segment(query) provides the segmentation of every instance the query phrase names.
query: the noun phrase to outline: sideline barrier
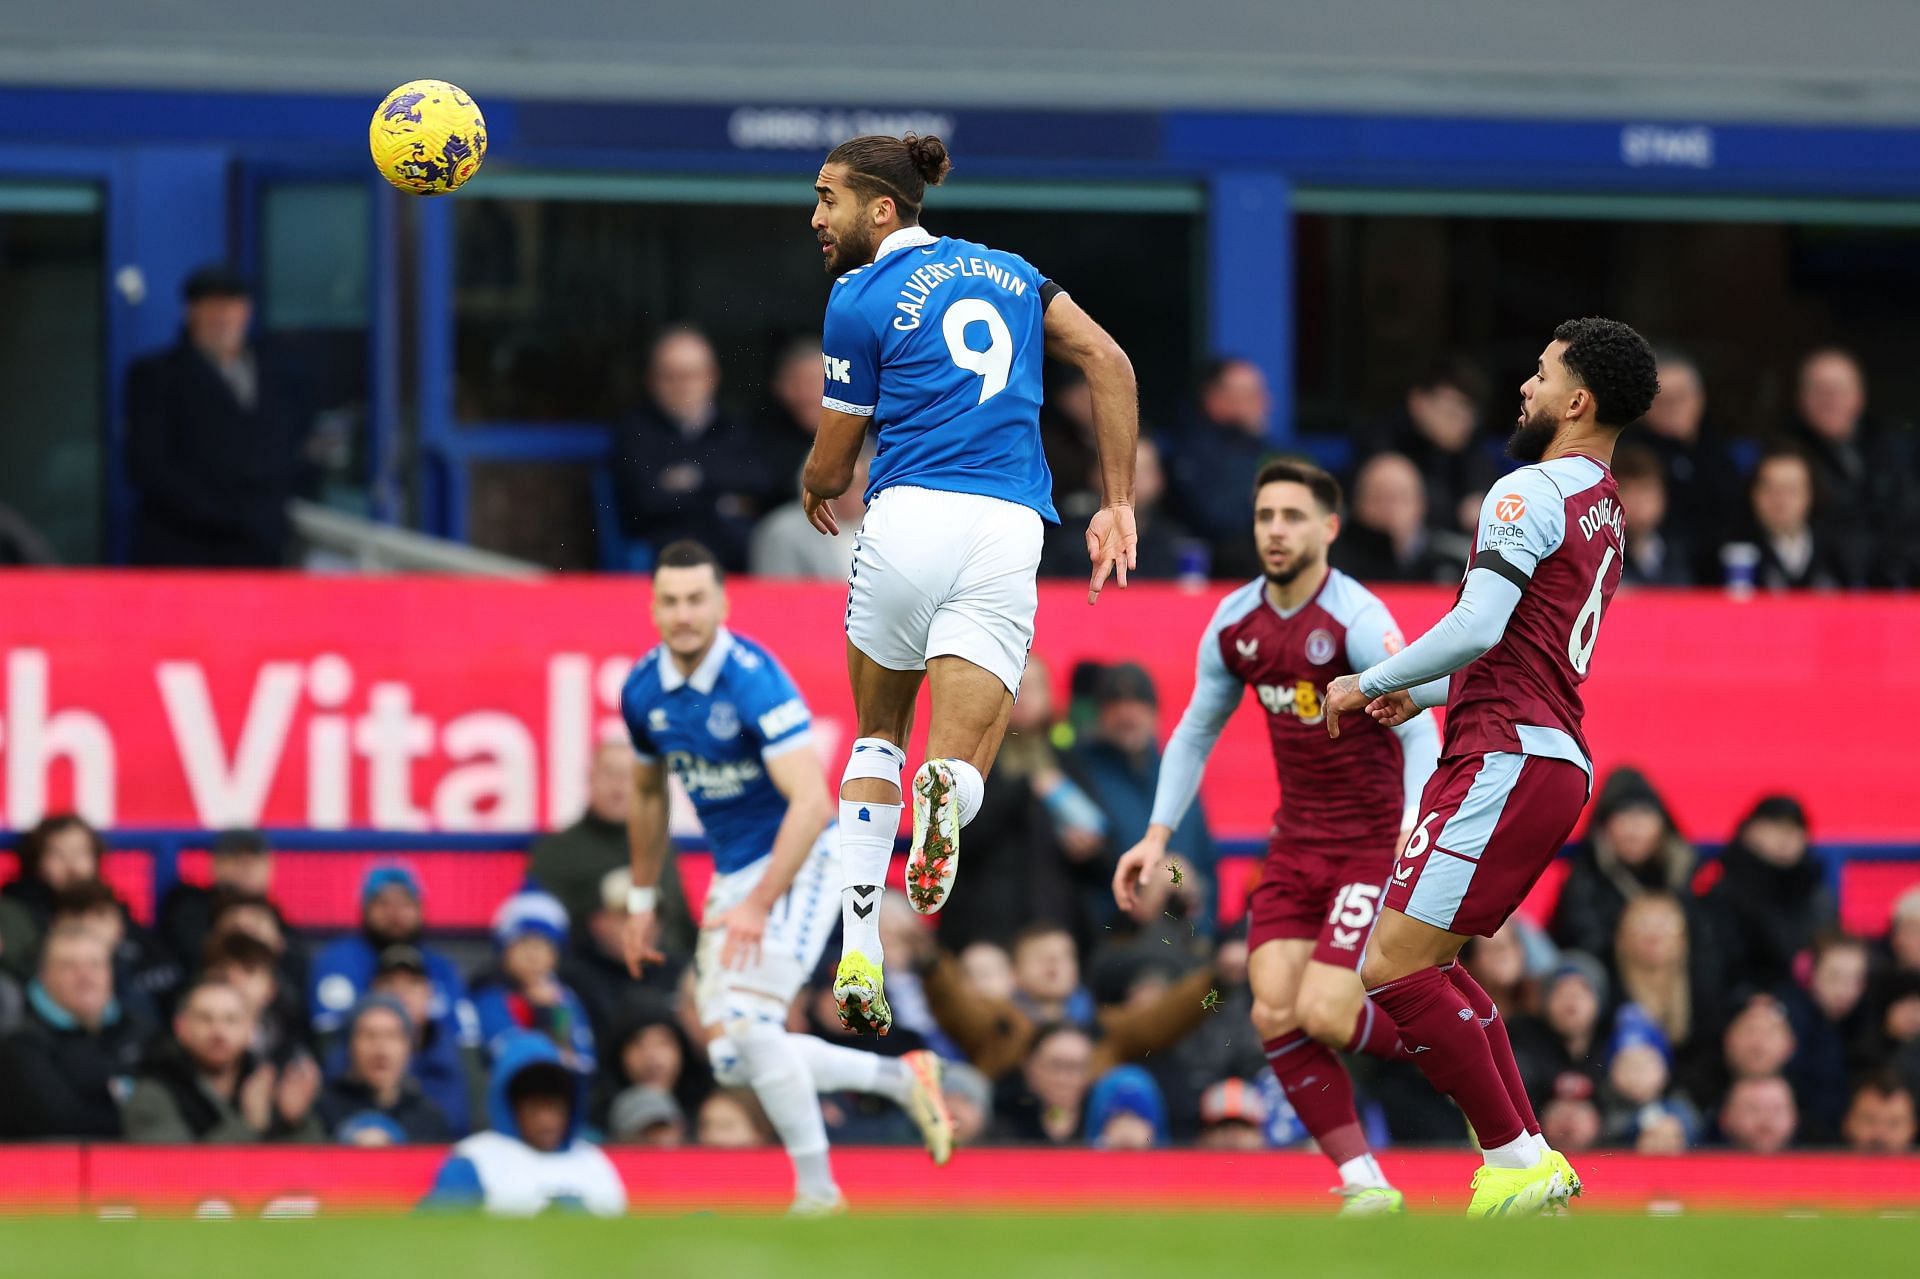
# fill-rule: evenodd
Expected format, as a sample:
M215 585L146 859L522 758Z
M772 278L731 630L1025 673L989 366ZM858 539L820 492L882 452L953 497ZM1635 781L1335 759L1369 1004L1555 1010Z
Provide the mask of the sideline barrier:
M504 831L565 825L581 810L591 742L617 727L618 690L634 657L651 646L645 579L584 577L522 583L440 578L334 578L290 575L0 572L0 757L0 826L24 826L46 811L75 805L99 826ZM1920 666L1910 660L1911 637L1920 631L1920 595L1803 595L1732 601L1720 593L1624 591L1609 610L1589 684L1587 729L1600 770L1628 761L1645 767L1670 798L1685 833L1717 843L1758 796L1782 788L1804 796L1821 843L1889 844L1914 838L1907 721L1874 708L1920 704ZM1081 660L1138 660L1157 679L1167 732L1191 688L1194 647L1226 585L1191 594L1163 584L1111 590L1090 610L1078 584L1044 584L1034 652L1048 660L1062 705L1070 667ZM730 584L734 628L770 644L814 706L822 752L836 759L850 735L842 624L843 586L739 581ZM1223 736L1202 792L1215 833L1229 840L1261 838L1275 798L1261 715L1251 697ZM1390 588L1381 592L1409 637L1431 625L1452 599L1444 588ZM1872 706L1831 699L1834 671L1873 693Z
M92 1145L0 1148L0 1212L193 1212L214 1201L244 1216L410 1210L428 1187L445 1151L431 1148L355 1150L338 1147L198 1148ZM1159 1209L1331 1212L1326 1162L1314 1153L1122 1152L990 1149L961 1150L947 1169L930 1173L924 1154L906 1149L836 1148L835 1176L857 1210L923 1210L930 1177L937 1178L943 1207L995 1211L1099 1210L1132 1206L1146 1186ZM1920 1158L1830 1154L1640 1156L1623 1153L1590 1153L1576 1160L1588 1191L1578 1207L1601 1212L1753 1211L1920 1212ZM780 1151L636 1150L611 1148L636 1212L773 1211L784 1209L791 1195L790 1167ZM1380 1160L1416 1211L1461 1212L1475 1158L1466 1151L1387 1151Z

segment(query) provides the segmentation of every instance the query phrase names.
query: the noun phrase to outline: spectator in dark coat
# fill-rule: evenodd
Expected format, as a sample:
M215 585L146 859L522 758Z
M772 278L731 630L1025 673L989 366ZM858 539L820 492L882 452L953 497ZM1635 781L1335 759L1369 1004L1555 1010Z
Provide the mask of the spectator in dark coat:
M1256 574L1259 567L1249 532L1253 521L1252 480L1271 449L1267 441L1273 402L1261 367L1241 358L1223 358L1208 364L1201 378L1198 411L1178 438L1169 441L1169 473L1172 514L1212 545L1214 577L1239 577Z
M1182 557L1195 545L1205 546L1197 536L1167 513L1163 499L1166 489L1159 448L1151 439L1143 437L1137 442L1134 508L1138 532L1137 561L1133 574L1143 580L1173 580L1187 570ZM1040 570L1042 577L1085 577L1090 569L1085 544L1085 524L1099 508L1097 496L1083 519L1077 511L1061 510L1061 523L1047 527ZM1096 458L1093 472L1087 478L1085 491L1096 495L1101 489Z
M1084 525L1101 506L1103 493L1098 468L1098 453L1092 413L1092 391L1083 373L1074 365L1054 365L1049 371L1054 375L1044 397L1040 421L1043 450L1054 483L1053 501L1063 523Z
M1678 831L1661 796L1644 775L1629 766L1612 771L1601 786L1586 837L1576 849L1548 929L1556 944L1591 954L1611 965L1618 918L1628 900L1645 892L1685 893L1695 871L1696 855Z
M1480 415L1487 398L1487 383L1481 371L1463 360L1444 359L1423 372L1406 391L1401 408L1386 418L1363 427L1358 432L1364 454L1395 452L1407 456L1421 476L1426 497L1427 522L1433 529L1469 535L1477 528L1479 502L1503 469L1480 444Z
M139 564L202 567L279 567L287 561L289 533L287 503L302 490L308 471L306 452L314 418L305 385L286 368L248 341L253 309L247 282L223 266L196 271L185 284L186 316L181 339L172 349L142 357L129 368L126 387L128 474L139 500L132 555Z
M1790 981L1777 991L1794 1034L1796 1049L1785 1072L1798 1097L1803 1099L1806 1134L1814 1143L1831 1143L1839 1140L1850 1076L1858 1062L1857 1051L1868 1024L1864 1005L1869 969L1869 951L1863 940L1828 932L1815 940L1811 970L1806 986Z
M1701 374L1691 358L1672 349L1656 352L1660 390L1644 419L1644 431L1637 428L1628 433L1631 444L1651 449L1663 471L1666 502L1662 531L1675 553L1685 551L1694 556L1687 570L1702 583L1720 583L1721 567L1713 558L1726 528L1737 521L1743 509L1743 477L1727 444L1707 421L1708 398ZM1615 474L1625 489L1618 463L1625 450L1616 455ZM1628 531L1631 538L1635 521L1629 512Z
M1094 1078L1094 1044L1084 1029L1058 1022L1035 1030L1020 1073L1009 1078L996 1098L997 1132L1001 1139L1026 1144L1061 1146L1078 1144L1084 1136L1084 1106Z
M370 992L394 998L405 1010L415 1037L409 1064L410 1075L447 1117L457 1137L466 1133L475 1121L477 1099L484 1094L485 1069L477 1042L463 1043L457 1031L433 1015L436 987L426 959L417 947L403 944L386 947L379 956Z
M1805 813L1797 799L1776 794L1762 799L1740 824L1720 860L1721 876L1704 900L1720 937L1728 969L1740 980L1760 989L1772 989L1792 980L1796 958L1811 947L1816 936L1837 923L1837 904L1828 882L1824 861L1809 845Z
M66 922L53 929L42 947L38 975L28 986L28 1007L23 1025L0 1044L0 1137L11 1139L69 1138L117 1138L123 1133L117 1089L123 1088L139 1064L150 1027L129 1017L115 999L109 951L102 939L84 925Z
M1422 477L1411 461L1400 453L1388 452L1374 455L1360 469L1353 484L1352 515L1329 551L1332 563L1354 577L1367 582L1407 582L1446 584L1458 582L1464 571L1471 541L1454 531L1433 528L1428 518L1428 505Z
M1540 1014L1510 1018L1509 1031L1516 1058L1530 1097L1540 1106L1562 1094L1591 1098L1601 1074L1605 1040L1602 1012L1610 1005L1611 985L1604 967L1589 955L1570 950L1545 984ZM1561 1078L1571 1074L1584 1082L1578 1087L1568 1088Z
M1866 383L1858 359L1843 349L1827 347L1808 354L1797 373L1796 417L1787 434L1788 442L1807 456L1833 541L1833 553L1846 583L1902 587L1914 584L1920 565L1915 558L1916 509L1920 504L1920 467L1916 467L1916 445L1911 427L1869 418Z
M648 401L615 431L611 464L620 516L627 536L659 546L688 537L712 549L729 572L747 568L749 543L763 495L770 491L769 473L756 457L753 431L726 415L716 400L722 373L709 339L691 327L669 329L656 343L649 358Z
M49 932L65 923L77 923L92 929L108 947L112 957L116 997L132 1016L148 1024L158 1024L161 1010L168 1008L182 978L180 966L133 920L127 908L106 883L92 879L63 890L55 898Z
M1110 886L1120 850L1131 848L1147 832L1161 760L1157 744L1158 696L1148 672L1132 663L1122 663L1102 671L1095 691L1096 717L1090 738L1077 746L1068 758L1069 770L1107 817L1107 845L1102 857L1078 867L1082 910L1086 919L1108 924L1117 914ZM1216 855L1200 803L1192 804L1168 844L1170 854L1212 881Z
M754 433L754 455L766 477L768 487L760 499L761 509L769 511L794 501L799 492L799 477L818 429L822 405L823 369L821 344L816 336L796 337L780 353L770 379L768 405L758 419Z
M164 896L158 913L157 932L177 961L189 968L198 964L205 950L217 897L224 892L270 901L274 870L274 852L264 835L254 830L229 830L216 836L210 849L210 881L206 886L179 882ZM284 925L284 913L275 908Z
M50 925L57 895L66 889L99 879L107 847L99 832L76 814L48 815L20 837L18 847L19 875L0 889L0 895L17 904L26 914L36 935ZM14 970L22 976L31 975L31 952L16 952L16 962L28 966Z
M423 1093L410 1071L414 1030L405 1008L394 998L375 994L364 998L348 1017L344 1037L343 1069L326 1083L315 1109L329 1134L337 1140L358 1146L448 1142L453 1131L443 1110Z
M254 1035L249 1048L259 1060L282 1067L298 1057L313 1055L309 1024L298 991L281 980L278 957L268 943L243 932L231 931L208 940L201 973L204 978L230 984L242 993L254 1022Z
M281 1069L256 1061L247 1048L253 1029L241 993L222 983L202 982L184 994L174 1021L174 1035L151 1051L122 1110L127 1138L138 1142L218 1144L319 1141L325 1133L313 1111L322 1078L312 1059L303 1057Z
M1722 562L1730 567L1740 556L1753 564L1753 584L1763 590L1833 589L1864 584L1864 573L1816 518L1819 512L1819 496L1807 456L1793 449L1774 449L1759 460L1749 487L1750 513L1745 530L1739 531L1721 548Z
M1695 581L1692 547L1684 534L1670 527L1667 482L1658 456L1644 445L1630 444L1618 449L1613 465L1625 527L1623 582L1639 585L1688 586Z

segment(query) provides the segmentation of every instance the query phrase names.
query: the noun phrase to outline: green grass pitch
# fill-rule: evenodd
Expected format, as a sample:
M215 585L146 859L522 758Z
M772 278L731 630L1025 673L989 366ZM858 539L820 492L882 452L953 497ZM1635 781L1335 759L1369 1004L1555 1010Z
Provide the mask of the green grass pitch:
M742 1216L642 1217L613 1222L554 1217L518 1222L458 1218L349 1217L287 1222L151 1220L104 1222L81 1218L0 1219L0 1250L7 1274L42 1279L306 1279L446 1277L450 1279L734 1279L739 1276L1010 1279L1029 1275L1060 1279L1131 1276L1255 1279L1296 1275L1322 1279L1494 1279L1508 1275L1542 1279L1792 1276L1801 1279L1911 1274L1920 1254L1920 1221L1867 1218L1774 1219L1696 1216L1658 1219L1591 1214L1570 1220L1479 1222L1428 1216L1348 1221L1293 1215L1171 1214L1146 1210L1102 1215L874 1215L801 1222Z

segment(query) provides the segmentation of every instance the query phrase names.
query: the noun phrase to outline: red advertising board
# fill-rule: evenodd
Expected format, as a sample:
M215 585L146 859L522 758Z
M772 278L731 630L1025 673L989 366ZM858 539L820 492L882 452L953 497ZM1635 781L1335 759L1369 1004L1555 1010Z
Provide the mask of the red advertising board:
M618 689L635 656L652 644L645 579L576 577L521 583L442 578L7 572L0 582L0 826L19 827L56 808L75 806L101 824L140 827L274 826L417 831L522 830L567 822L580 810L591 742L617 729ZM1822 841L1913 843L1908 713L1920 700L1920 665L1909 657L1920 626L1920 597L1809 595L1735 602L1716 594L1621 593L1609 612L1587 686L1588 734L1600 767L1637 762L1667 790L1689 835L1717 841L1759 794L1785 788L1804 796ZM1223 587L1193 595L1165 585L1110 591L1091 609L1081 587L1066 583L1043 588L1036 646L1062 695L1074 662L1132 659L1159 681L1168 732L1191 686L1195 644ZM838 585L734 582L732 626L774 648L813 703L823 750L836 769L851 732ZM1203 795L1214 829L1230 839L1261 836L1277 795L1255 707L1242 707L1219 747ZM1422 588L1382 591L1410 637L1448 606L1449 592Z
M429 1148L262 1147L196 1148L99 1146L0 1147L0 1212L75 1209L116 1213L224 1212L278 1215L409 1209L425 1194L446 1152ZM943 1207L979 1211L1101 1210L1136 1204L1142 1186L1152 1186L1154 1206L1162 1210L1331 1211L1326 1161L1310 1153L970 1149L937 1174ZM1920 1203L1920 1160L1836 1154L1646 1156L1593 1151L1577 1159L1586 1189L1582 1211L1669 1211L1911 1210ZM610 1150L636 1212L779 1211L791 1196L791 1167L779 1150ZM924 1211L929 1181L925 1156L916 1150L843 1148L834 1151L835 1178L860 1210ZM1476 1159L1467 1152L1393 1150L1381 1155L1383 1166L1415 1211L1459 1212Z

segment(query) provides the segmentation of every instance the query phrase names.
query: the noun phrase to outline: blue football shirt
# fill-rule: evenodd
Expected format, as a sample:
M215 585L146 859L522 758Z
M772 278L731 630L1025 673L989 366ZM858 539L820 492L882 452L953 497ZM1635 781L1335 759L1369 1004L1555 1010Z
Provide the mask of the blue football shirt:
M874 263L838 278L829 297L823 330L824 407L876 419L879 445L870 470L867 501L889 487L912 486L993 497L1030 507L1050 522L1058 522L1039 429L1044 353L1044 277L1019 256L910 226L883 240Z
M766 772L765 762L787 751L811 746L811 714L789 675L765 648L722 629L707 656L690 676L682 676L663 644L639 660L622 689L622 713L636 752L647 762L662 761L684 786L704 827L718 874L742 870L770 853L788 804Z

